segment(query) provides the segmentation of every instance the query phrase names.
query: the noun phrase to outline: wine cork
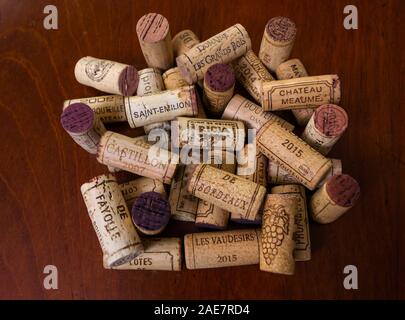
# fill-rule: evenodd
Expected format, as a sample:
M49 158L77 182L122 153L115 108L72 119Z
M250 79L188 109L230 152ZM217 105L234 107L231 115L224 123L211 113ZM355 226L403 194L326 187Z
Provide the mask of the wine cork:
M322 187L315 192L310 200L309 207L312 219L319 223L325 224L330 223L336 220L353 206L360 196L360 187L356 180L346 174L332 176Z
M92 109L84 103L74 103L65 108L61 116L61 123L66 132L71 136L76 143L89 153L96 154L98 145L102 136L106 130L103 124Z
M179 238L169 237L171 238L143 238L142 242L144 246L144 252L132 260L120 266L110 268L104 262L104 268L118 270L145 270L168 271L181 271L182 261L182 251L181 244L182 240Z
M125 98L125 108L129 124L132 128L144 126L152 123L172 120L178 116L186 115L195 116L198 112L198 108L196 94L194 86L189 86L177 89L164 91L150 95L140 97L136 96Z
M196 224L198 227L202 227L222 230L227 228L229 217L229 211L223 209L206 200L200 199L198 203L196 218ZM214 152L210 154L211 159L209 163L214 167L230 173L235 173L236 166L234 160L232 163L228 163L223 159L231 159L231 155L224 155ZM217 155L219 155L218 159L215 159ZM214 164L218 162L218 164Z
M182 261L182 251L181 244L182 240L179 238L169 237L171 238L143 238L142 241L145 251L132 260L122 265L110 268L104 261L104 269L125 270L145 270L168 271L181 271Z
M115 173L123 171L120 168L116 168L112 166L108 166L107 164L108 171L111 173ZM140 136L133 138L134 140L137 139L144 139L144 137Z
M222 115L222 119L231 120L238 120L244 122L248 129L253 129L260 130L263 125L270 121L274 121L278 123L287 129L292 131L295 127L283 119L270 112L266 112L259 106L249 100L238 94L235 94L233 98L229 102L227 106Z
M270 19L266 25L260 47L259 54L259 58L270 71L275 72L278 66L289 58L291 51L293 47L297 30L294 22L286 17L275 17Z
M63 109L64 111L69 105L77 103L82 103L88 105L94 112L100 120L104 123L122 122L127 120L125 112L124 101L124 97L116 95L105 95L107 96L102 96L64 100Z
M81 84L92 87L103 92L125 96L131 96L136 92L139 81L139 76L135 67L113 61L95 58L88 56L82 58L76 63L74 71L76 79Z
M177 119L172 122L172 142L174 147L179 148L187 147L197 149L220 149L239 150L244 147L245 133L245 128L242 121L219 120L195 118L177 117Z
M274 184L296 184L301 182L297 179L288 172L281 167L275 162L270 160L268 164L267 170L269 183ZM330 177L334 175L341 174L342 172L342 163L340 159L329 159L331 163L331 167L323 179L318 183L317 188L323 185L326 180Z
M259 264L259 244L260 230L256 229L244 229L242 230L235 230L212 232L188 234L184 236L184 240L185 260L187 269L194 269L215 268Z
M214 36L203 42L196 45L186 52L176 58L176 62L184 79L185 79L187 83L192 84L203 79L205 73L210 66L217 63L228 63L244 54L251 49L251 41L247 32L243 26L239 24L235 24L235 25Z
M341 94L340 89L340 81L338 75L322 75L320 76L316 76L296 78L284 80L270 81L264 81L262 87L262 93L263 97L262 104L263 110L267 111L284 110L291 110L305 108L315 108L320 105L332 103L339 103Z
M146 62L149 67L157 68L163 70L169 69L174 64L174 58L171 35L169 28L169 24L166 18L160 14L154 13L148 13L139 19L136 26L136 30L140 45L142 51Z
M203 98L206 103L207 111L213 116L221 116L227 104L233 95L235 83L235 76L233 71L231 67L226 64L218 63L210 66L207 70L204 76L204 82L203 86L204 90L204 94Z
M272 76L267 70L260 60L251 49L246 54L231 63L234 70L236 78L254 99L261 105L262 93L262 82L274 80Z
M139 71L140 81L138 86L137 95L142 96L148 95L160 92L166 90L163 81L162 76L158 68L147 68ZM158 122L144 125L144 130L147 135L151 130L157 128L165 129L170 128L170 123L166 121L164 122Z
M267 185L267 174L268 158L256 149L256 146L252 144L246 144L244 150L246 161L242 163L238 162L237 171L237 175L254 182L264 186L265 188Z
M298 200L297 196L288 194L268 194L264 204L261 238L260 245L260 270L275 273L289 275L294 274L295 265L294 252L295 245L294 236L295 228L294 219L297 212Z
M169 197L169 201L171 206L172 215L172 219L182 221L195 222L197 212L198 202L198 198L195 197L188 192L186 184L188 180L194 169L194 165L182 165L180 164L172 181Z
M99 241L103 254L103 258L107 266L111 267L125 264L143 252L143 246L139 237L131 221L131 218L123 197L116 180L111 174L97 176L81 186L81 192L88 211L89 216Z
M231 212L231 218L234 220L251 221L255 221L257 215L261 207L266 191L264 187L256 183L206 164L199 164L196 167L188 183L188 191L195 196L199 198L207 201L223 209Z
M339 159L330 159L332 166L331 168L325 176L319 183L317 186L317 188L321 187L329 178L335 175L339 175L342 174L342 161Z
M266 174L268 158L257 150L255 144L246 144L244 150L244 156L245 160L241 161L240 154L238 158L237 175L242 177L253 182L260 184L266 188L267 186L267 172ZM246 221L242 220L236 215L231 215L231 220L240 223L261 224L262 219L262 215L261 211L259 211L254 221Z
M165 90L165 88L162 77L161 72L158 70L160 69L152 68L141 69L138 73L139 75L139 82L137 90L137 96L143 96L156 93Z
M149 235L155 235L161 233L164 229L169 221L171 213L170 205L165 196L160 193L154 192L152 191L143 193L134 201L131 212L132 216L132 220L137 229L144 234Z
M295 230L296 230L293 234L293 238L295 242L294 253L294 257L295 261L307 261L311 259L311 249L310 236L308 215L307 208L307 203L305 191L304 187L300 185L284 185L271 188L271 194L288 194L297 196L297 210L294 218Z
M158 148L147 143L145 139L134 139L108 130L102 137L98 146L97 159L100 163L111 166L143 176L158 180L164 183L170 184L176 168L177 164L172 161L172 154L168 151L164 149Z
M188 86L188 84L184 79L181 74L177 66L168 70L164 73L163 74L163 79L166 89L169 90L177 89L186 86Z
M325 155L329 152L345 131L348 125L348 116L344 109L334 104L326 104L328 105L323 105L317 108L307 125L301 136L301 138L314 148L316 150Z
M286 61L279 65L276 71L277 77L280 80L303 77L307 77L308 75L307 71L302 63L299 59L291 59ZM292 110L292 112L297 121L300 126L306 125L314 112L314 108L307 108L305 109L298 109Z
M290 79L294 78L307 77L308 75L306 68L300 60L295 58L296 59L290 59L282 63L277 67L276 72L277 79L280 80Z
M172 42L173 49L175 57L179 56L194 47L195 45L200 43L200 41L193 31L189 30L182 30L173 37Z
M140 177L125 183L119 184L120 189L123 195L126 202L128 208L132 208L133 203L140 195L146 192L151 192L151 191L159 193L166 196L166 194L163 183L160 181L144 177Z
M308 189L313 190L330 169L331 165L331 161L315 150L294 134L274 122L269 122L257 133L257 146L261 152L298 180L301 184L305 185Z

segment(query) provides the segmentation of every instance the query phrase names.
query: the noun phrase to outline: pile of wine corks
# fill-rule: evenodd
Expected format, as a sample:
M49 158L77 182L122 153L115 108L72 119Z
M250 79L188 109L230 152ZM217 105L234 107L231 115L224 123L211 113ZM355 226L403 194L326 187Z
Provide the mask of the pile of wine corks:
M181 270L184 259L187 269L211 268L257 264L262 271L293 275L296 261L311 260L310 221L325 224L333 222L354 206L359 197L360 189L356 180L344 172L341 160L327 156L348 127L348 115L340 105L341 85L338 74L309 75L302 62L290 56L297 35L296 24L287 17L271 18L266 25L258 54L253 52L249 34L242 25L236 24L202 42L192 30L182 30L172 38L168 20L160 14L150 13L140 18L135 29L148 68L140 70L128 64L92 57L80 58L73 71L78 82L104 92L98 96L65 100L60 123L76 143L106 166L106 173L93 178L81 186L82 195L103 253L103 266L108 269L133 270ZM161 236L169 222L195 224L201 232L183 235L185 239ZM131 137L108 129L113 122L127 123L126 131L143 126L146 135ZM116 175L126 171L136 175L134 180L120 184Z

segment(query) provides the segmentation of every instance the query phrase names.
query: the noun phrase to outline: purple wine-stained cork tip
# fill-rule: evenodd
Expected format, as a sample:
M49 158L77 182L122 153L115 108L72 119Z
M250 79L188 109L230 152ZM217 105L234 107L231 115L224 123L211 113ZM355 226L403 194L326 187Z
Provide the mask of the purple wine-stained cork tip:
M268 21L266 27L266 31L269 36L276 41L287 42L294 40L296 33L296 26L294 22L290 19L286 17L274 17Z
M132 66L127 66L121 73L119 77L119 89L122 95L125 96L130 96L134 95L138 87L139 81L139 76L138 72L136 68Z
M168 21L165 17L160 14L154 13L148 13L139 19L137 23L136 30L139 40L149 43L155 43L160 41L164 39L169 31L169 25Z
M348 116L344 109L336 105L332 104L327 104L321 106L317 108L314 114L314 120L315 126L319 131L325 135L330 137L339 136L345 131L348 125Z
M326 191L329 195L330 199L338 205L344 207L352 207L358 199L360 195L360 187L357 181L350 176L346 174L342 174L340 175L336 175L331 177L326 183Z
M204 76L204 82L211 90L221 92L227 91L229 89L235 84L235 76L233 71L231 67L226 64L219 63L213 65L208 68Z
M71 133L75 133L79 134L87 131L93 126L94 120L95 115L93 110L87 105L83 103L74 103L65 108L61 115L61 124L65 130Z
M169 202L160 193L154 192L147 192L140 195L135 201L132 208L132 217L134 224L140 228L145 230L152 231L161 229L166 226L170 218L171 210Z

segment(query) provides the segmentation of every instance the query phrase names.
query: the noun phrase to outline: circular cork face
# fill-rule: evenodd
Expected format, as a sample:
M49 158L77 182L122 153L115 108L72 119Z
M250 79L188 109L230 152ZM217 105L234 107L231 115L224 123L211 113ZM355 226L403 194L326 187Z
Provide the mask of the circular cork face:
M323 134L330 137L340 136L346 129L348 125L348 118L347 114L344 109L336 105L332 104L327 104L321 106L315 110L314 117L315 128Z
M232 69L229 65L220 63L219 64L215 64L209 67L206 72L204 76L204 82L210 89L214 91L223 92L231 88L235 83L235 77L234 73Z
M342 174L340 175L336 175L331 177L326 183L326 191L333 202L340 206L345 207L352 207L360 196L360 187L356 180L350 176L346 174Z
M296 27L293 21L286 17L274 17L267 22L266 29L267 33L273 40L283 42L287 42L291 41L295 39L296 31Z
M135 201L132 208L132 219L135 225L142 229L146 231L154 231L162 229L166 226L169 220L171 213L170 205L168 201L159 193L155 192L147 192L140 195Z
M139 81L139 76L138 72L136 68L132 66L127 66L121 73L118 80L119 89L122 95L125 96L130 96L134 95L138 87Z
M155 13L148 13L139 19L137 23L136 30L139 39L147 43L155 43L160 41L165 38L169 31L169 24L167 19L163 16L159 14Z
M93 126L94 118L94 111L87 105L83 103L74 103L65 108L61 116L61 124L65 130L71 133L82 133L87 131Z

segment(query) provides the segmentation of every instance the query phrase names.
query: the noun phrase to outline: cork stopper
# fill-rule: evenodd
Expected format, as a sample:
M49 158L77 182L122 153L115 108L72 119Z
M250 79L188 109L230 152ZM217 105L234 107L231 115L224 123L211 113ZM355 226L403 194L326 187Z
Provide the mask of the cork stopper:
M314 116L314 121L316 129L320 131L323 134L330 137L340 136L346 129L348 125L348 116L344 109L334 104L325 104L316 109Z
M331 177L326 183L326 191L331 200L338 205L344 207L352 207L358 199L360 195L360 187L357 181L350 176L346 174L342 174L340 175L336 175Z
M269 20L266 26L266 32L270 38L276 41L281 42L289 42L294 39L297 31L295 23L290 19L286 17L282 17L278 16L280 17L275 17Z
M192 104L191 103L193 115L191 116L197 116L198 112L198 100L197 95L198 95L196 91L195 86L189 86L189 91Z
M171 214L170 205L169 203L162 194L153 191L141 194L135 201L132 208L132 219L134 223L141 232L152 235L160 233L164 229L168 222Z
M212 65L208 68L206 74L205 72L204 79L205 83L210 89L214 91L223 92L228 90L234 86L235 82L235 77L234 73L232 69L229 65L221 63Z
M160 14L154 13L149 13L140 18L136 26L136 31L139 38L143 41L147 43L156 43L162 41L167 35L169 31L169 25L168 21L165 17Z
M136 91L138 87L139 81L139 77L138 72L136 68L132 66L127 66L122 72L119 77L118 82L119 89L122 95L125 96L132 96Z
M74 103L65 108L61 116L61 123L64 129L69 132L79 134L88 131L93 126L94 120L94 111L87 105L83 103Z

